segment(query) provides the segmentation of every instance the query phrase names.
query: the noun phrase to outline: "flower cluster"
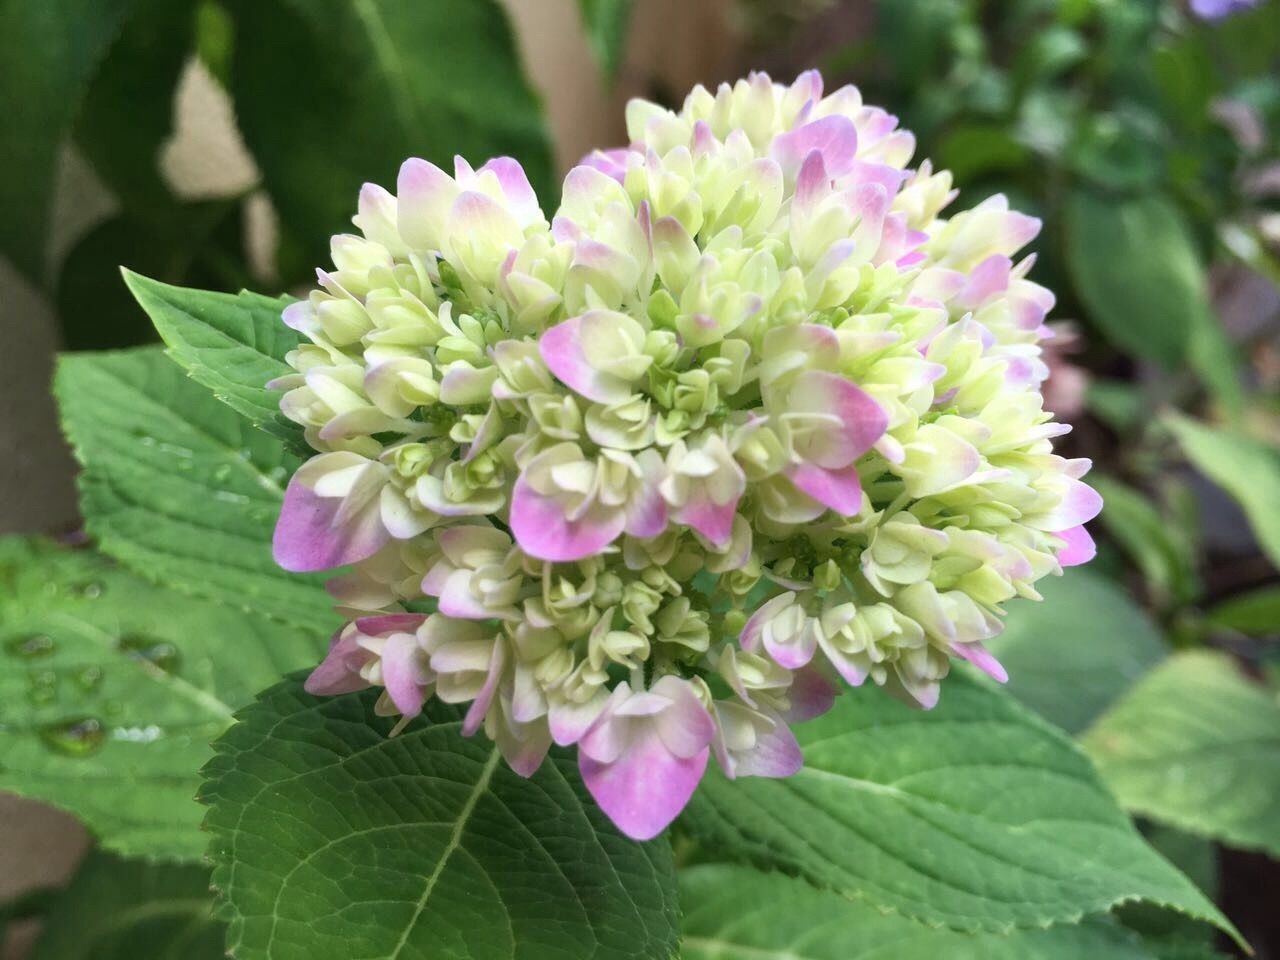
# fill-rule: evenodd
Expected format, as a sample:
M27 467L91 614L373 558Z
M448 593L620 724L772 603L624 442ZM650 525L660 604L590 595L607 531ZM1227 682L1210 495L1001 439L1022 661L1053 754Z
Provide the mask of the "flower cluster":
M290 571L352 566L329 584L349 622L307 684L317 694L383 686L379 709L411 719L429 696L467 706L463 732L485 731L517 772L531 774L552 744L576 745L586 787L625 833L653 837L684 807L713 752L726 775L789 776L802 762L788 723L826 710L837 686L870 682L927 709L956 656L1003 680L1004 672L982 643L999 632L1004 601L1036 595L1036 580L1093 555L1083 524L1101 504L1080 478L1089 464L1055 456L1050 439L1066 431L1042 407L1044 319L1053 295L1026 278L1033 259L1012 260L1040 226L998 196L946 219L939 212L954 197L948 172L909 166L914 138L848 86L824 97L820 76L809 72L787 87L760 73L714 92L696 87L678 113L636 100L626 110L631 147L593 153L566 176L561 205L549 223L518 163L502 157L475 169L459 158L452 176L422 159L403 164L395 195L370 184L361 191L356 235L337 236L317 290L285 310L284 321L309 341L291 354L281 405L317 452L290 481L275 537L275 558Z

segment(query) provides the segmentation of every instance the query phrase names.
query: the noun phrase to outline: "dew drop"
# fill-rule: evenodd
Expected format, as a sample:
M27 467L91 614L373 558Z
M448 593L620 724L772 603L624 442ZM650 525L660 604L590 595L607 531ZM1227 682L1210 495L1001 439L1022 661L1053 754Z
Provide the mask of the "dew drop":
M52 671L45 670L28 675L28 697L33 704L46 704L57 698L58 675Z
M96 665L91 665L85 667L76 674L76 682L83 691L90 693L95 692L101 685L104 675L102 668Z
M180 657L179 649L170 642L140 634L126 634L119 639L118 648L125 653L146 661L164 672L175 673Z
M5 642L5 650L9 655L27 658L38 658L48 656L55 652L56 645L53 639L46 634L37 633L15 637Z
M221 464L213 471L212 476L213 481L217 483L222 483L229 479L232 473L232 467L228 464Z
M102 595L104 588L103 584L99 581L93 580L88 580L70 584L67 589L69 593L73 596L85 599L96 599Z
M101 747L105 739L105 731L100 721L96 717L81 716L64 720L38 728L37 732L40 739L50 750L69 756L82 757L91 754Z

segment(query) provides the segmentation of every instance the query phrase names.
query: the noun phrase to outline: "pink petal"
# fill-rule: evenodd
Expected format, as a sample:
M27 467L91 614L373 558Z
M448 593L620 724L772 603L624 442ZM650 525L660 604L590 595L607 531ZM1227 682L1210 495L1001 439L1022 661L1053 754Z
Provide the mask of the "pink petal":
M510 513L511 530L520 548L530 555L540 559L558 562L577 560L597 553L615 539L624 530L626 519L624 510L603 511L597 510L589 511L578 520L569 520L558 502L553 497L545 497L535 491L522 474L513 489Z
M861 507L861 492L859 474L854 464L838 470L826 469L813 464L790 464L784 471L785 475L799 489L815 500L842 516L853 516Z
M344 627L333 634L327 654L318 666L313 670L304 683L305 692L319 696L337 695L364 689L370 685L358 673L370 654L357 644L358 632Z
M335 524L343 499L319 497L295 474L288 484L273 536L273 557L278 565L291 572L306 572L322 570L357 562L371 556L388 541L389 535L382 523L377 509L365 511L349 524Z
M853 169L858 141L857 129L850 119L841 114L825 117L775 136L770 145L770 155L789 176L795 174L812 151L817 151L821 156L828 175L832 179L837 179Z
M416 248L427 248L439 241L438 232L458 191L457 185L451 177L433 163L417 158L410 158L403 163L398 174L397 187L398 206L397 211L398 231L406 243Z
M540 353L547 366L556 377L580 395L596 402L605 403L615 403L628 399L629 391L616 389L616 385L605 382L598 371L590 364L584 354L581 343L583 317L574 317L550 328L543 333L538 343Z
M568 703L554 703L549 710L548 720L552 739L557 745L567 746L578 742L597 719L604 708L607 697L602 694L582 704Z
M875 400L844 376L820 370L809 370L798 376L789 398L799 409L830 413L840 420L840 429L815 438L812 453L800 450L802 457L826 468L842 468L871 448L884 432L888 423L887 415Z
M477 172L481 174L491 170L496 176L510 207L523 225L536 220L542 215L538 200L520 163L511 157L497 157L486 162Z
M985 648L982 643L976 641L965 643L952 643L951 648L952 653L973 664L999 682L1004 684L1008 679L1007 672L991 652Z
M710 748L704 748L692 757L681 758L669 753L655 729L646 729L622 756L612 763L602 763L579 751L579 766L585 785L601 808L625 835L636 840L648 840L660 834L684 808L704 773Z
M1096 546L1091 536L1083 525L1078 525L1058 532L1055 534L1066 541L1066 545L1056 555L1059 564L1064 567L1085 564L1096 556Z
M787 669L797 669L805 666L812 661L816 648L817 635L812 629L803 629L795 642L782 642L776 638L772 631L766 629L763 634L764 648L771 658L779 665Z
M726 504L716 504L704 491L693 496L674 513L676 521L696 530L718 547L725 547L731 539L733 523L738 497Z
M354 622L358 631L367 636L377 636L397 632L411 633L416 631L426 618L425 614L402 613L367 616L359 618Z
M470 590L470 584L474 574L472 570L454 570L449 576L438 594L438 610L443 614L461 619L483 620L495 618L496 614L483 605Z
M790 707L784 717L787 722L798 722L810 719L823 714L830 709L839 690L816 666L809 666L793 672L793 681L787 692Z
M689 682L668 674L653 685L652 692L668 699L669 705L659 713L653 722L666 748L675 756L683 758L693 757L709 745L715 733L714 720L697 696Z
M733 776L757 776L775 778L783 778L793 775L803 766L803 755L795 736L783 720L775 715L776 724L773 730L759 735L754 748L733 758Z
M461 731L464 736L471 736L479 729L496 693L506 660L506 646L500 637L494 643L487 675L484 684L469 707L464 719Z
M383 649L381 665L384 685L393 704L404 716L415 716L420 713L425 699L424 685L428 678L423 672L417 656L419 648L415 636L405 633L397 633L388 638Z
M1081 481L1069 478L1066 482L1066 489L1059 504L1045 516L1034 518L1028 521L1031 526L1050 532L1060 532L1082 524L1096 517L1103 507L1102 497L1094 490Z
M1013 261L1005 255L994 254L981 261L970 273L965 286L959 296L957 305L964 309L974 309L994 293L1007 290Z

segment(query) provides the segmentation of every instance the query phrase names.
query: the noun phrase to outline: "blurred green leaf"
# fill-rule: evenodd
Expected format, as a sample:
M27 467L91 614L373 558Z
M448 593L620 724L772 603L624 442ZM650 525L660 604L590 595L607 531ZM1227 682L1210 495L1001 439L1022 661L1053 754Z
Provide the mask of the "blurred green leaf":
M195 18L195 41L197 54L211 74L224 87L230 86L234 25L224 5L216 0L198 0Z
M533 186L547 203L554 199L551 156L537 101L526 83L507 17L495 0L236 0L228 4L235 22L232 93L241 130L260 167L285 231L300 237L312 263L320 261L331 234L347 230L362 181L373 181L394 188L397 169L405 158L418 155L450 169L455 153L479 164L494 155L509 154L522 162Z
M894 913L885 913L862 901L846 899L780 873L763 873L744 866L709 864L681 870L682 960L981 960L1156 960L1157 955L1109 916L1090 916L1077 923L1057 924L1047 929L1015 928L1005 932L972 934L930 927Z
M63 0L59 2L29 2L10 0L0 5L0 114L5 118L0 134L0 210L0 251L32 279L44 280L52 197L60 151L92 75L130 11L134 0Z
M203 812L194 800L199 770L212 754L209 743L229 725L232 713L284 672L314 663L322 655L322 635L303 629L285 627L264 617L155 586L90 551L61 548L46 541L0 537L0 747L0 789L47 801L80 817L106 847L126 854L198 862L208 841L199 828Z
M123 859L104 852L90 851L79 866L68 888L58 897L28 960L220 960L224 955L225 928L213 916L213 896L209 888L209 870L202 866L179 866Z
M1146 417L1147 405L1139 387L1126 381L1103 378L1091 378L1086 387L1086 403L1090 411L1115 431L1125 433L1139 424Z
M1073 734L1085 728L1146 671L1165 657L1169 647L1156 625L1121 589L1088 569L1069 569L1061 579L1048 578L1037 585L1045 599L1040 603L1017 601L1002 633L987 644L1009 673L1008 693L1056 725ZM1081 623L1081 610L1090 611L1087 623ZM1113 507L1108 499L1104 515Z
M293 372L283 358L300 343L298 334L283 323L280 315L290 298L273 299L245 291L233 295L172 286L127 270L123 273L125 284L166 343L170 354L195 380L214 392L215 396L262 429L287 441L300 438L301 428L283 418L279 411L280 392L266 388L268 381Z
M1176 38L1156 48L1152 53L1152 68L1154 80L1167 107L1188 129L1194 131L1203 130L1208 121L1208 107L1217 86L1212 60L1200 36L1192 34Z
M1280 475L1280 450L1242 433L1217 426L1211 427L1183 416L1171 416L1167 420L1189 461L1208 478L1228 492L1242 506L1262 550L1274 566L1280 568Z
M578 0L578 6L591 48L606 77L613 78L622 62L633 4L632 0Z
M1077 920L1082 914L1104 912L1119 902L1142 899L1168 905L1231 930L1230 925L1196 887L1149 848L1103 787L1088 762L1067 736L989 685L957 672L947 680L940 704L930 711L912 710L874 689L847 691L826 714L798 726L795 732L805 754L805 767L787 779L743 778L731 781L710 770L679 822L716 855L768 866L931 925L971 931L991 931Z
M1280 584L1258 588L1223 601L1211 608L1205 615L1211 624L1255 636L1280 634Z
M572 754L556 748L528 779L512 771L486 736L462 737L460 710L431 699L420 716L392 738L394 719L374 713L380 690L318 699L303 692L300 679L293 678L266 690L217 744L200 799L211 807L206 822L233 955L242 960L293 957L430 958L434 960L633 960L675 957L678 942L675 876L670 845L665 836L640 844L621 835L586 792Z
M95 173L120 201L128 217L169 224L182 210L159 170L160 148L173 132L175 87L192 48L193 0L134 0L137 8L116 39L88 89L74 126L74 140L93 167ZM124 346L122 341L100 345Z
M1106 783L1128 809L1185 830L1219 839L1228 845L1280 853L1280 807L1274 800L1280 793L1280 704L1260 686L1245 679L1228 655L1205 651L1178 653L1146 676L1081 738Z
M157 347L95 354L63 355L54 381L64 428L83 469L78 482L86 528L104 551L143 575L179 590L303 628L316 637L326 636L336 625L320 576L284 573L272 560L271 538L286 479L299 462L276 439L256 429L194 381Z
M1014 71L1017 82L1023 87L1053 78L1079 64L1089 53L1088 45L1079 31L1063 24L1050 24L1035 32L1029 39L1028 43L1018 52Z
M993 124L970 124L951 129L939 142L934 155L939 165L950 170L959 183L996 171L1004 171L1018 168L1029 158L1029 152L1025 146L1014 139L1004 126Z
M1079 188L1068 196L1065 209L1066 255L1078 295L1088 309L1089 318L1118 347L1173 368L1183 358L1194 327L1207 308L1205 277L1187 228L1175 206L1157 193L1110 197Z
M1105 506L1100 519L1107 531L1138 567L1155 598L1163 605L1171 602L1182 605L1194 602L1201 590L1196 570L1196 544L1189 531L1179 524L1171 522L1148 495L1107 476L1094 472L1088 481L1102 495Z
M1068 152L1069 165L1083 178L1111 189L1130 191L1139 190L1152 184L1162 172L1163 164L1161 153L1154 141L1153 132L1140 126L1133 117L1113 112L1099 112L1087 117L1077 132Z

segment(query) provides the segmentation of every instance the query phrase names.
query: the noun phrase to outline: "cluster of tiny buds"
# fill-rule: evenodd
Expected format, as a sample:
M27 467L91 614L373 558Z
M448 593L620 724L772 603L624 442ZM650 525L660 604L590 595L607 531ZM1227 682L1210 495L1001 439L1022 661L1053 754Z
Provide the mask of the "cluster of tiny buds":
M403 164L394 195L370 184L360 194L356 234L333 238L333 270L319 271L319 287L283 315L305 340L290 356L281 406L317 452L291 478L274 540L276 560L291 571L350 567L329 582L347 622L307 684L315 694L384 687L379 710L411 720L429 697L466 706L463 733L486 732L515 771L531 774L552 744L576 747L586 787L625 834L644 839L661 831L687 802L713 753L726 776L789 776L803 761L789 724L824 711L842 687L871 683L927 709L957 656L1003 681L1005 672L983 644L1000 631L1006 600L1037 597L1035 581L1093 556L1084 526L1101 504L1081 478L1089 463L1055 456L1051 440L1067 430L1043 410L1041 346L1053 295L1027 278L1033 258L1012 259L1040 228L998 196L946 219L951 175L911 161L914 138L848 86L826 95L814 72L783 86L760 73L714 92L696 87L678 112L635 100L626 111L630 147L593 153L565 177L561 204L549 222L517 161L500 157L475 169L459 158L452 175L420 159Z

